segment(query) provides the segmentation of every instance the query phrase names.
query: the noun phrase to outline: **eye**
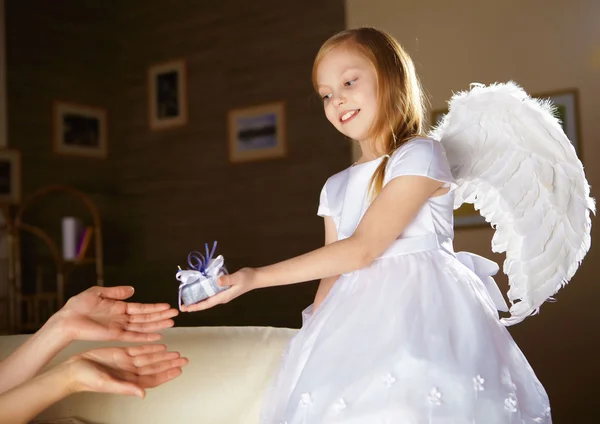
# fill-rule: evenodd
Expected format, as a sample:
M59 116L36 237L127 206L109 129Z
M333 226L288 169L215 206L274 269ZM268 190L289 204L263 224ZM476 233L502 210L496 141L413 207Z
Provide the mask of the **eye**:
M345 83L346 86L354 85L356 81L356 79L352 79L354 80L350 80Z
M322 96L322 100L329 100L327 99L331 98L331 94L327 94L327 95Z

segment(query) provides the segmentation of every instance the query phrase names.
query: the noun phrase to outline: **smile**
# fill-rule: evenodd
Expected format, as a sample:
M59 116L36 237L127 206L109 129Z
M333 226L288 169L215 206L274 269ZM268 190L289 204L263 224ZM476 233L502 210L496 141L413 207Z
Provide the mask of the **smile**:
M355 117L357 116L360 111L360 109L358 110L352 110L345 113L340 117L340 121L343 123L345 123L351 120Z

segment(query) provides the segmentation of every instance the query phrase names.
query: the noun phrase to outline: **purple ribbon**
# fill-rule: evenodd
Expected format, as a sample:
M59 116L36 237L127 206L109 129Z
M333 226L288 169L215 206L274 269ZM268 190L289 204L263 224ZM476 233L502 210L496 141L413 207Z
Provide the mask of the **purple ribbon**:
M208 243L205 244L205 255L204 255L198 251L194 251L190 252L187 258L187 262L189 267L188 271L194 271L199 272L203 277L210 278L212 276L207 274L208 267L209 268L217 247L217 242L215 241L211 250L209 252ZM178 292L178 297L179 309L181 309L182 303L181 296L182 298L182 289L186 286L199 280L193 280L195 281L180 284ZM225 267L218 269L218 273L222 272L227 273ZM178 271L182 273L182 270Z
M206 269L213 257L217 246L217 242L215 241L212 249L209 253L208 245L209 244L205 243L205 250L206 256L202 255L199 251L192 251L188 256L187 261L189 268L198 271L203 274L202 275L206 276ZM196 260L194 265L193 260Z

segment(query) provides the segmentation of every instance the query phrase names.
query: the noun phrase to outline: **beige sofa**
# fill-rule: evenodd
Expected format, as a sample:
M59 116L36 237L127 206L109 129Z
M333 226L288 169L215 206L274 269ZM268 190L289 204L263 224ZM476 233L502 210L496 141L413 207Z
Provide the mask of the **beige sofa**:
M296 330L281 328L259 327L219 327L191 328L183 327L163 330L163 341L170 350L178 351L190 360L180 377L160 387L148 390L145 399L93 393L76 394L51 407L39 416L37 420L52 420L60 418L74 417L87 424L177 424L181 423L208 424L246 424L257 423L262 394L270 378L275 371L287 342ZM108 343L75 342L56 358L50 366L76 353L98 347L124 344ZM0 358L4 358L20 345L28 336L0 336Z

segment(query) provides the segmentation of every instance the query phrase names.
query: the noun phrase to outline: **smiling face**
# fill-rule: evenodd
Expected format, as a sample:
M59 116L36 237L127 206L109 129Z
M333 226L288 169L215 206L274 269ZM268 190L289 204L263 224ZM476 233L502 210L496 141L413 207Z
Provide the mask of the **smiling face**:
M326 117L340 132L349 137L360 142L365 141L370 137L371 128L376 118L378 109L377 96L377 74L372 64L366 57L347 45L339 45L326 53L318 65L316 72L316 83L319 94L323 100Z

